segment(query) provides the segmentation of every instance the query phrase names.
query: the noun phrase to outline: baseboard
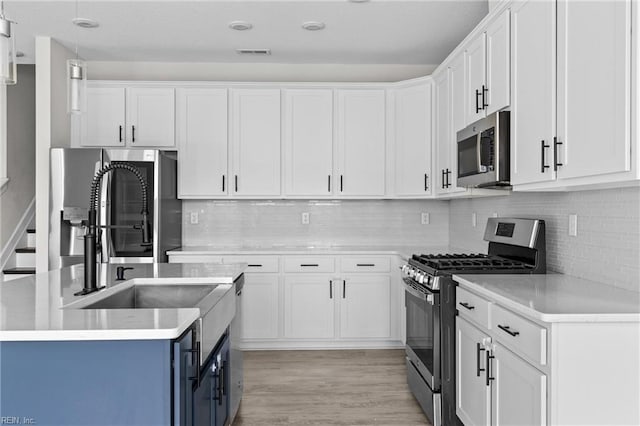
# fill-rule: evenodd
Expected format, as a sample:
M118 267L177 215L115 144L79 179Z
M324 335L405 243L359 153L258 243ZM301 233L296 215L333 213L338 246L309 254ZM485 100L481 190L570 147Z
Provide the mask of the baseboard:
M35 216L35 197L28 206L25 212L16 226L13 233L0 253L0 272L7 266L7 262L9 262L15 253L15 249L21 244L21 240L26 233L26 231Z
M241 342L240 347L244 351L265 350L334 350L379 349L401 349L405 347L403 343L399 341L378 340L366 341L321 341L283 340L278 339L271 341L266 340L260 341L254 340Z

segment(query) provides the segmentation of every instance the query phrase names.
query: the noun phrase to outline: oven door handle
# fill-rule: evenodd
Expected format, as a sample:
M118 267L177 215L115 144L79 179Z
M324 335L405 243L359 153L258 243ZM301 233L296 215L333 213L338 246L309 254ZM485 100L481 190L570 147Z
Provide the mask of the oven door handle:
M434 295L430 293L425 293L418 290L409 285L403 280L403 286L405 290L405 291L409 293L415 297L432 305L434 305Z

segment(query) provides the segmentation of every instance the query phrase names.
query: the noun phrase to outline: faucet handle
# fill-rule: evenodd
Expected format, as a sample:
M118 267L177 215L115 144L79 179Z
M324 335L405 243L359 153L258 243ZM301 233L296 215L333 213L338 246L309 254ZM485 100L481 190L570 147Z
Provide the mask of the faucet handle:
M125 280L124 272L127 270L132 270L135 268L131 267L126 267L118 266L116 269L116 280L121 281L121 280Z

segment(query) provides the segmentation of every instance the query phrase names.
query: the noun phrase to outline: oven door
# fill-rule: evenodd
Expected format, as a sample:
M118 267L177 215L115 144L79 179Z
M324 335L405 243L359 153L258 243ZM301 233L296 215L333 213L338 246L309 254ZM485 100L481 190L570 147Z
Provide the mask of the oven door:
M440 379L440 293L432 292L409 278L404 278L406 317L406 353L409 360L424 379L433 392L439 392L441 384Z

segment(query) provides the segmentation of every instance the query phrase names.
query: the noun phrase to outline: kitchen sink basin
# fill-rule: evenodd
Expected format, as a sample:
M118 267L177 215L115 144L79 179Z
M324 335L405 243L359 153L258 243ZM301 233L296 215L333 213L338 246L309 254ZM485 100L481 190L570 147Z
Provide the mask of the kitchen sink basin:
M116 292L93 303L86 305L81 309L126 309L149 308L190 308L197 307L200 301L201 301L218 286L216 285L159 285L145 284L143 285L134 285Z

